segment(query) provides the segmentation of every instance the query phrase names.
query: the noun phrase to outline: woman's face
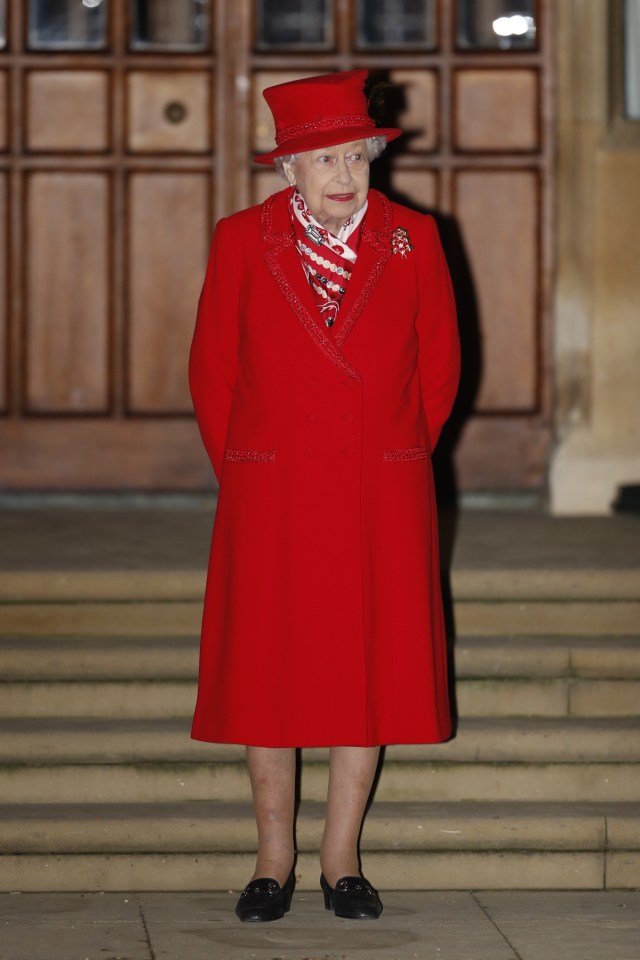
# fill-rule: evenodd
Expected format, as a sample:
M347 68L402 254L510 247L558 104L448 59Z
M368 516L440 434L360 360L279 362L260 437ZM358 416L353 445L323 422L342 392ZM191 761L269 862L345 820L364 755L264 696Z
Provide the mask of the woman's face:
M284 171L290 183L295 183L314 217L320 224L335 233L355 213L364 205L367 196L369 183L369 162L364 139L302 153L294 164L284 164Z

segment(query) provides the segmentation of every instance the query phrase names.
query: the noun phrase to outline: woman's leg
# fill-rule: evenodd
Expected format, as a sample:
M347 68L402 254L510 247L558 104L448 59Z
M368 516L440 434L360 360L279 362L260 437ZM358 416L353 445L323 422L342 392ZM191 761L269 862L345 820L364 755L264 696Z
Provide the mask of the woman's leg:
M258 832L258 852L255 870L252 879L271 877L282 886L286 881L292 868L294 857L294 814L295 792L295 750L291 748L271 748L247 746L246 751Z
M326 821L320 851L321 868L327 881L332 888L341 876L359 876L358 839L367 801L370 793L378 762L380 747L331 747L330 752L330 763Z

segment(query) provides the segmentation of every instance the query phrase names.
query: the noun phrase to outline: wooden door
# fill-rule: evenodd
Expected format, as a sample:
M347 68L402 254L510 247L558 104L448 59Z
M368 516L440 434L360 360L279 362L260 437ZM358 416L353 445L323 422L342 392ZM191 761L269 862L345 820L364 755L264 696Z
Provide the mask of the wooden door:
M7 488L189 488L206 486L211 477L193 420L186 376L189 343L213 225L217 216L219 35L205 4L189 0L90 0L22 0L11 4L0 65L7 123L1 174L7 239L4 336L7 359L0 430L0 483Z
M252 155L272 146L271 119L260 92L266 85L300 76L359 66L370 68L373 80L390 82L379 119L408 131L373 168L373 181L393 198L438 215L459 298L464 354L464 383L455 417L442 446L443 463L452 455L459 485L468 489L538 488L543 482L549 445L549 325L551 160L551 5L549 0L289 0L133 0L16 0L6 17L4 46L0 50L0 217L6 241L0 261L0 484L6 488L104 488L195 489L210 485L211 476L192 417L186 375L188 348L212 229L217 218L260 200L283 185L274 173L252 163Z

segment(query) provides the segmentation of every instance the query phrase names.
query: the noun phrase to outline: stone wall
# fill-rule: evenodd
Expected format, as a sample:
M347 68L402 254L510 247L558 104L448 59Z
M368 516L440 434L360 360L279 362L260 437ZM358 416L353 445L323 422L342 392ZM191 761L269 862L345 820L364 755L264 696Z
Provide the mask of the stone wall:
M550 465L550 504L554 513L608 513L619 484L640 481L640 124L623 124L616 116L611 87L618 55L609 4L603 0L565 0L557 6L558 28L558 143L557 266L555 312L555 400L557 445Z

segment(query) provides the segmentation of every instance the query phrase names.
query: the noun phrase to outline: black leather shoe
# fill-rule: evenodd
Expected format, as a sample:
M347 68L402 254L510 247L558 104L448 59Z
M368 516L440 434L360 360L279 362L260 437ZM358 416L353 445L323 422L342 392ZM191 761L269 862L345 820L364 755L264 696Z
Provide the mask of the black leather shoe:
M327 910L333 909L336 916L351 919L378 919L383 908L377 893L369 883L363 877L347 876L339 879L334 889L330 887L323 874L321 874L320 883L324 894L325 906Z
M236 914L242 922L262 922L271 921L282 918L289 909L295 880L293 869L283 887L273 878L259 878L250 882L244 889L240 896L235 909Z

